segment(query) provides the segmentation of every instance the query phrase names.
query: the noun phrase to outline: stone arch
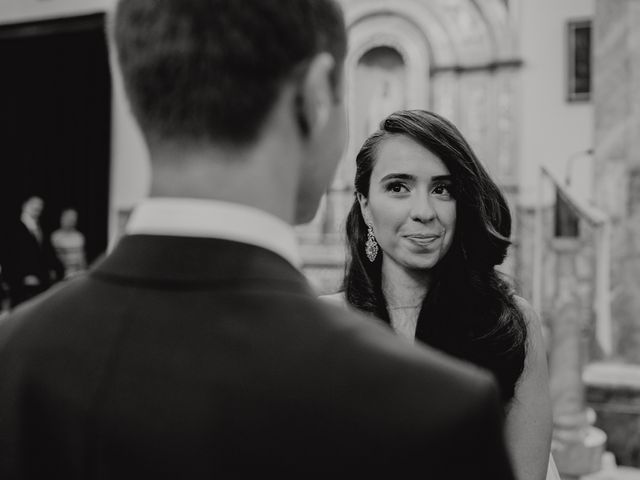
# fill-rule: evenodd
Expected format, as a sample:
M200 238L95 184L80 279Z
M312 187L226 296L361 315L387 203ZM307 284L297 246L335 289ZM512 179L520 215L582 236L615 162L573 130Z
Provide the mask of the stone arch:
M385 46L398 51L405 63L407 71L407 108L428 108L438 111L456 122L462 121L473 138L482 138L490 128L475 125L481 117L477 110L487 108L479 97L495 93L488 78L478 71L494 69L496 65L512 58L508 11L501 0L371 0L353 0L348 2L344 1L345 17L349 33L349 50L345 64L348 82L347 89L348 94L356 89L354 72L361 57L374 48ZM354 169L353 160L362 140L358 138L351 138L344 158L340 165L333 188L338 190L348 188L353 178ZM468 101L472 102L476 112L473 118L465 118L463 104ZM351 100L349 104L352 117L359 114ZM495 154L491 149L480 146L488 156ZM472 92L465 90L469 84Z
M509 125L515 114L513 99L515 91L514 76L519 63L514 58L516 45L507 5L501 0L365 0L344 1L346 22L349 30L350 49L346 64L347 72L352 72L355 64L366 51L377 46L385 45L398 50L405 60L409 81L408 88L410 108L429 108L443 114L459 125L482 157L494 165L487 165L499 176L508 181L514 174L512 131L496 125ZM343 161L335 187L352 180L353 167ZM351 142L346 157L353 159L357 150Z
M387 0L359 0L345 3L345 18L349 29L372 16L381 16L386 17L395 16L402 17L417 27L423 34L430 47L432 64L437 68L448 67L465 67L510 59L513 57L513 33L509 27L509 20L507 8L502 0L395 0L391 3Z
M363 17L349 25L349 37L350 47L345 64L347 75L347 91L349 110L353 113L350 118L350 126L353 130L357 113L354 102L354 93L357 89L355 72L359 62L367 53L378 47L387 47L397 51L404 63L406 70L406 108L427 108L429 104L429 90L428 85L432 54L431 49L422 29L408 18L395 14L384 14L377 12ZM347 189L352 184L355 165L353 161L363 139L351 134L345 156L340 165L334 186L335 189Z
M445 64L455 62L458 55L455 50L455 46L438 15L434 13L427 2L420 2L413 0L404 0L394 1L392 6L387 0L373 0L360 3L347 7L345 13L346 20L350 35L350 49L357 51L361 47L356 43L358 38L352 38L352 32L357 31L361 24L366 23L373 18L387 18L394 17L403 19L410 28L418 30L423 40L427 44L434 64Z
M510 14L504 1L502 0L472 0L475 6L486 23L488 28L488 32L492 39L495 59L500 62L511 61L516 57L516 36L510 23Z
M361 58L369 51L377 47L389 47L397 51L403 59L408 71L408 103L423 107L427 101L427 91L424 86L429 74L430 60L432 53L428 42L422 30L410 20L398 15L371 15L349 27L350 50L346 60L345 67L347 72L352 72Z

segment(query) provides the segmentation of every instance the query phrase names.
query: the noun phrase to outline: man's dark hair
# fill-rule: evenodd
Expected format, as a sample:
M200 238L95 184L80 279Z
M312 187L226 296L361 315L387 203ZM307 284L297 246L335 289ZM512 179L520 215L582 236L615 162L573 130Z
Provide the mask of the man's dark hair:
M337 82L346 52L346 34L342 12L333 0L120 0L115 16L114 35L125 86L135 115L146 135L159 139L215 141L239 145L255 140L285 81L304 70L305 62L322 51L332 54L336 62L333 81Z

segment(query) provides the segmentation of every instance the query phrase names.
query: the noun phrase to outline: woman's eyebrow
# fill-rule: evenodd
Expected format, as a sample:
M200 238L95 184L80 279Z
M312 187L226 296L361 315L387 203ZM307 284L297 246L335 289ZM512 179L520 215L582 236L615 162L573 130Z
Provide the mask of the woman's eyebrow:
M396 180L414 180L415 176L410 174L402 173L390 173L382 177L380 181L382 182L393 179Z
M439 175L432 177L431 181L453 181L453 176L450 174L445 174L443 175Z
M413 181L417 178L413 175L405 173L389 173L380 179L381 183L391 180L402 180ZM452 175L448 174L441 175L436 175L431 178L431 182L446 181L453 181Z

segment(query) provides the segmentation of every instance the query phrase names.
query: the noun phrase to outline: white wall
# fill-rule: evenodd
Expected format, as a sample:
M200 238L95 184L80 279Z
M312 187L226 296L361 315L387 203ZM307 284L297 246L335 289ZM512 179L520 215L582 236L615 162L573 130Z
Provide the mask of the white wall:
M566 55L566 21L594 18L595 0L518 0L516 8L521 56L523 63L521 83L519 139L521 202L524 206L533 206L537 198L537 175L540 165L547 166L560 177L564 178L569 159L573 157L574 171L580 170L579 163L588 162L581 153L591 148L593 140L593 107L591 102L567 102L566 97L567 60Z
M128 210L147 194L150 176L148 153L140 132L130 112L118 74L113 74L112 116L112 139L110 217L109 222L111 236L116 234L118 222L117 213L121 210ZM0 0L0 24L8 24L58 18L109 11L115 4L115 0Z

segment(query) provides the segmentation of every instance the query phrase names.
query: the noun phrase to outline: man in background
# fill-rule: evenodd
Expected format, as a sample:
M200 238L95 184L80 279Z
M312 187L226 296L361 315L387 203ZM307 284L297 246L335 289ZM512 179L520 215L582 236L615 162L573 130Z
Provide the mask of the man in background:
M52 247L48 237L41 230L40 219L44 206L44 201L39 196L30 196L23 202L19 221L14 222L7 230L3 263L4 269L3 274L9 289L10 302L12 308L47 290L54 282L62 278L63 268Z
M505 451L496 388L488 374L397 338L386 327L317 300L301 272L292 224L307 222L314 216L344 148L346 131L343 82L346 35L340 8L332 0L122 0L118 6L113 25L117 52L131 106L147 140L152 162L152 196L135 209L123 238L106 260L50 296L15 312L0 328L0 478L210 478L256 474L286 478L399 475L422 472L430 478L513 479Z

